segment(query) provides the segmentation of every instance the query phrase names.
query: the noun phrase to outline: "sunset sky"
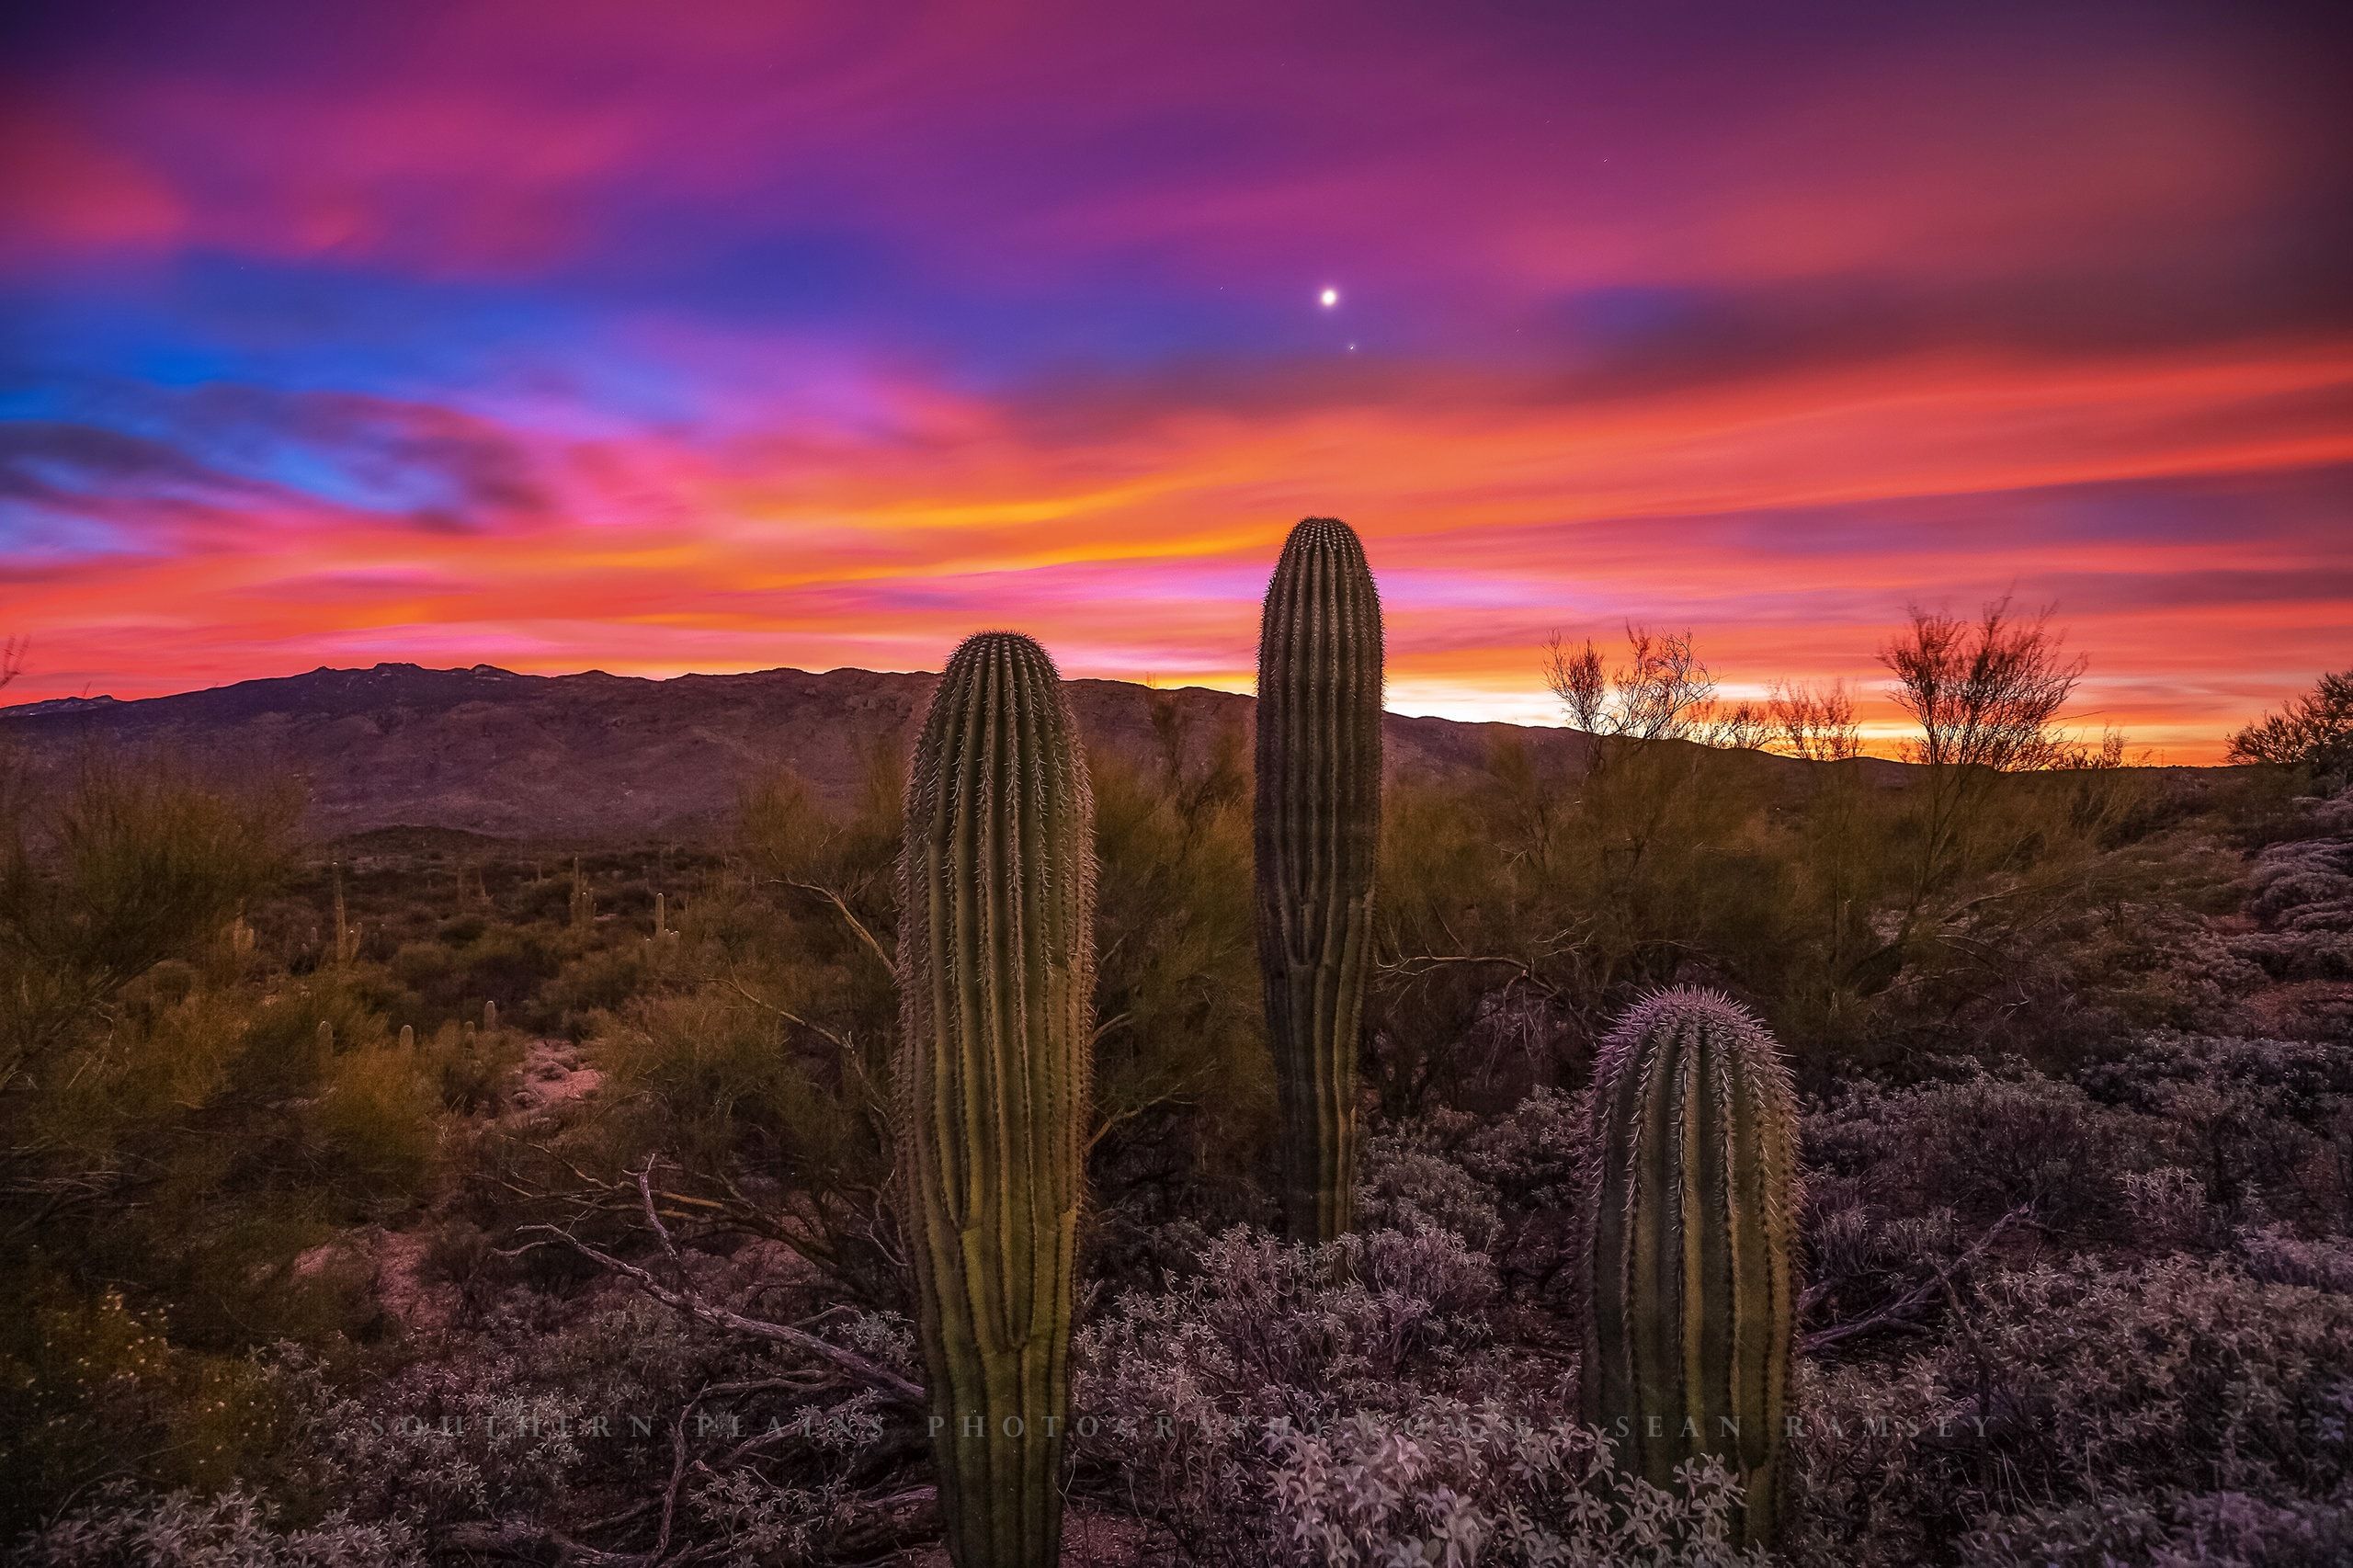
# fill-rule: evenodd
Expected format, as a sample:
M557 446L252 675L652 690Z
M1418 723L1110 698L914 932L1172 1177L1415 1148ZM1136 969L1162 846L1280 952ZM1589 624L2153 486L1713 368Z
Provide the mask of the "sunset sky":
M1037 633L1073 674L1248 688L1259 594L1284 530L1305 513L1343 516L1363 533L1389 606L1391 706L1405 712L1549 720L1539 665L1547 633L1687 627L1735 696L1781 676L1876 680L1873 653L1906 604L2048 603L2092 665L2078 711L2177 761L2213 760L2224 731L2353 657L2353 120L2344 37L2316 30L2324 8L2163 5L931 6L672 3L108 4L14 7L0 29L0 632L31 640L16 699L105 691L125 698L378 660L663 675L773 666L934 669L962 633L997 624Z

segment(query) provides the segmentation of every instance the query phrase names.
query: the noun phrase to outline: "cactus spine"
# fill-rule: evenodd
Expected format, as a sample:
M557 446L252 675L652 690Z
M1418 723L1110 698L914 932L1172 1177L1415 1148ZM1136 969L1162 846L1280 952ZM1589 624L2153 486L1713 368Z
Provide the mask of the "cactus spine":
M1772 1539L1786 1484L1783 1451L1795 1325L1794 1229L1797 1198L1795 1108L1790 1077L1773 1038L1745 1008L1713 992L1681 987L1647 997L1626 1014L1597 1056L1587 1142L1587 1221L1582 1258L1586 1307L1581 1390L1584 1418L1618 1439L1620 1463L1656 1485L1671 1486L1677 1465L1700 1453L1718 1455L1745 1490L1737 1539L1754 1546Z
M1265 598L1257 682L1255 822L1256 937L1281 1118L1280 1177L1286 1228L1294 1241L1327 1241L1350 1229L1356 1139L1355 1107L1359 1022L1368 954L1381 792L1382 624L1377 589L1358 536L1338 519L1311 517L1290 534Z
M1042 1568L1058 1561L1061 1523L1060 1465L1066 1413L1074 1241L1083 1187L1094 971L1092 796L1074 726L1051 659L1027 636L987 631L958 647L930 703L907 783L899 891L900 1051L895 1069L898 1171L929 1386L932 1437L949 1556L959 1568Z

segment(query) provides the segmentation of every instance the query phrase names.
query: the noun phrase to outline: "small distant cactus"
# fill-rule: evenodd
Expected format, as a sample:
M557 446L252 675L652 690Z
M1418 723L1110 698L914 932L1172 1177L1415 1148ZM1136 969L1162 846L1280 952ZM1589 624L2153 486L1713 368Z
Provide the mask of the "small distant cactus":
M663 892L657 890L654 894L654 936L658 940L667 935L665 897Z
M1291 530L1265 597L1258 667L1255 829L1256 937L1281 1119L1280 1176L1286 1230L1295 1241L1327 1242L1350 1229L1356 1150L1357 1066L1381 804L1383 631L1377 587L1357 535L1338 519L1310 517Z
M331 1056L335 1051L335 1035L332 1021L323 1018L318 1022L314 1034L315 1049L322 1059Z
M1046 1568L1059 1560L1074 1244L1084 1182L1094 974L1092 798L1078 737L1054 664L1034 641L1010 632L986 632L958 647L930 703L907 782L899 889L901 1042L895 1074L898 1172L930 1392L932 1437L949 1554L958 1568Z
M1784 1449L1795 1324L1796 1111L1790 1076L1774 1039L1747 1010L1716 993L1678 987L1637 1003L1601 1045L1595 1069L1586 1142L1587 1178L1582 1265L1586 1312L1580 1386L1584 1418L1617 1440L1620 1462L1658 1487L1671 1487L1678 1466L1700 1454L1717 1455L1745 1488L1737 1535L1745 1545L1770 1542L1787 1486Z
M414 1025L404 1024L401 1028L398 1039L399 1049L404 1052L414 1051L415 1040Z
M483 1034L495 1033L499 1026L499 1017L497 1005L494 999L486 999L483 1006L481 1027Z
M585 928L593 924L595 916L595 899L593 890L583 873L580 859L576 855L573 861L568 915L571 925L576 928Z

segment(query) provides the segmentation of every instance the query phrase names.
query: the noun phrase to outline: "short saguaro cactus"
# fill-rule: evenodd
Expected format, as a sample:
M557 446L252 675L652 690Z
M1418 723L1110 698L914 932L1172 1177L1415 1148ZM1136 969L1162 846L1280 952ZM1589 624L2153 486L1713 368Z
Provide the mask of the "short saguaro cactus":
M1774 1535L1787 1483L1784 1453L1796 1309L1797 1130L1793 1087L1777 1043L1749 1011L1714 992L1682 987L1654 994L1634 1006L1603 1043L1596 1062L1586 1143L1587 1178L1582 1269L1586 1309L1581 1387L1583 1417L1616 1439L1620 1464L1659 1487L1672 1487L1677 1466L1702 1454L1718 1457L1745 1489L1738 1532L1745 1544L1764 1544Z

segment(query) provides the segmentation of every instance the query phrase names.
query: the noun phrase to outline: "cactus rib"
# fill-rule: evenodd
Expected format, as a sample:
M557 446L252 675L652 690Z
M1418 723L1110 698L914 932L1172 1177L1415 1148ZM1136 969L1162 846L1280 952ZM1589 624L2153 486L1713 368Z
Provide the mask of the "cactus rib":
M1773 1038L1746 1009L1713 992L1682 988L1656 994L1633 1006L1602 1045L1596 1064L1587 1136L1586 1230L1582 1256L1586 1302L1581 1391L1584 1418L1618 1440L1621 1464L1657 1486L1672 1486L1677 1465L1704 1453L1718 1456L1745 1490L1737 1528L1744 1544L1766 1544L1773 1536L1787 1481L1783 1456L1795 1323L1796 1118L1790 1078Z
M1256 937L1281 1119L1280 1181L1286 1229L1294 1241L1328 1241L1351 1228L1357 1061L1374 884L1381 791L1382 621L1377 587L1357 535L1339 519L1310 517L1290 531L1265 598L1258 666L1255 829Z
M901 1047L895 1073L901 1195L916 1286L948 1551L958 1568L1041 1568L1057 1561L1075 1234L1083 1190L1094 967L1092 799L1074 725L1052 660L1027 636L988 631L958 647L931 701L908 779L900 888Z

